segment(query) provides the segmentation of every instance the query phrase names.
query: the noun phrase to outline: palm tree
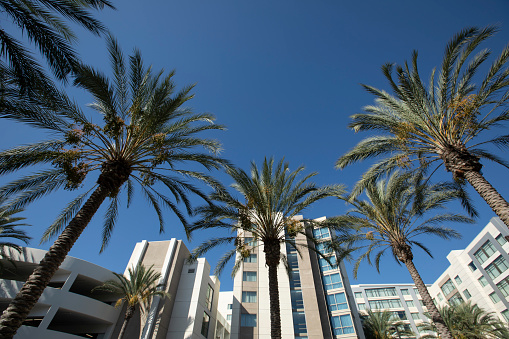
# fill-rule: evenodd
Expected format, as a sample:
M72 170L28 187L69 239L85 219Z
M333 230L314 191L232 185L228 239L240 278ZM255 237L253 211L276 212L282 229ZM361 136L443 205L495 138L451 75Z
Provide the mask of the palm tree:
M18 240L27 244L31 238L25 234L26 232L17 228L21 226L29 226L24 223L19 223L26 218L15 216L15 215L21 212L21 209L13 210L6 207L4 201L0 201L0 259L5 259L9 260L9 255L6 250L11 249L21 253L21 247L17 244L12 242L12 240ZM0 264L0 269L4 269L1 263Z
M455 185L441 183L430 185L425 177L419 174L403 173L397 171L386 178L380 178L367 183L365 190L368 200L361 200L353 197L349 202L354 208L345 215L331 218L324 222L327 226L335 228L339 231L336 241L346 247L349 253L353 253L359 250L366 250L357 259L354 266L355 278L360 264L364 259L373 264L372 257L375 252L374 262L378 271L381 258L389 248L397 262L405 264L432 318L443 337L448 339L452 338L413 262L413 254L412 247L416 246L422 249L431 256L430 251L419 241L414 238L423 235L434 235L444 239L459 238L460 234L452 229L443 227L441 223L449 221L458 222L474 222L469 218L461 215L445 213L435 215L422 221L423 215L442 208L444 204L456 198L468 199L462 190L458 190Z
M197 258L214 247L226 243L234 243L235 248L227 252L218 263L215 272L218 276L229 260L238 253L232 276L237 272L245 257L249 256L253 249L262 245L265 256L265 263L268 268L269 290L271 317L271 338L281 338L281 325L277 270L278 265L283 260L286 264L286 257L281 254L281 244L288 244L297 249L307 246L291 239L286 235L295 236L299 233L309 237L305 227L293 218L307 207L319 200L344 193L343 187L338 185L319 187L307 181L317 173L311 173L299 179L299 175L305 168L301 166L294 171L290 171L289 165L281 160L275 166L273 157L269 161L266 157L260 170L254 162L251 163L251 174L247 173L241 169L231 168L226 171L234 181L232 186L242 199L236 197L225 190L217 190L211 195L211 199L220 205L207 205L197 209L197 213L202 217L190 228L194 231L198 229L221 228L238 232L236 236L213 238L201 245L193 251L192 258ZM244 237L246 234L257 240L256 246L252 246Z
M17 27L40 52L47 62L57 79L63 80L80 61L71 47L71 43L77 39L69 25L62 19L66 19L78 24L94 34L98 35L106 31L105 27L97 20L92 17L90 9L98 10L107 7L114 8L109 0L82 0L78 1L66 0L1 0L0 9L12 23L14 27ZM22 42L6 29L7 24L0 27L0 40L2 47L0 54L8 64L0 63L1 75L5 77L7 72L16 83L24 89L30 90L35 83L39 87L49 82L41 66Z
M454 304L438 308L441 315L452 334L455 339L505 339L509 338L509 331L506 324L498 319L491 313L487 312L476 305L472 305L470 301L452 305ZM436 332L435 326L431 323L425 323L419 326L420 331ZM438 338L434 335L427 334L420 337L423 338Z
M367 311L367 315L361 315L363 329L366 339L386 339L401 338L401 335L406 336L412 336L415 334L405 326L405 324L395 318L393 312L387 310L379 311L373 311L369 309Z
M509 145L509 135L495 136L493 130L500 123L509 119L509 112L506 107L509 97L509 71L506 66L509 58L509 45L504 49L501 54L492 64L478 87L473 82L474 76L484 65L490 54L489 50L485 49L472 56L472 54L482 42L492 36L496 30L493 26L482 29L469 28L458 33L447 45L440 72L437 79L433 70L427 87L421 79L417 65L417 51L413 53L411 65L396 66L396 79L393 78L394 65L386 64L381 68L394 94L364 84L364 89L376 96L376 104L364 107L365 113L354 114L350 125L355 131L376 130L385 133L364 139L351 150L337 160L336 164L337 168L343 168L352 163L369 158L387 155L388 157L375 164L366 172L354 191L359 194L363 186L372 177L401 167L431 168L435 172L438 167L442 165L459 181L467 180L509 228L509 204L491 185L484 177L481 171L481 158L509 167L508 163L483 147L490 144L501 147Z
M166 207L175 213L186 227L185 215L179 210L177 203L182 202L190 213L192 207L187 196L190 192L207 200L207 195L186 179L195 179L213 186L220 184L211 177L197 170L199 164L208 170L220 167L228 163L210 152L220 151L220 144L216 140L201 138L202 133L211 130L223 130L222 126L213 124L214 117L210 114L197 114L181 106L192 97L190 85L177 93L172 80L174 71L163 77L163 71L155 73L144 67L139 50L130 57L128 70L122 53L114 39L110 37L108 43L113 69L113 81L109 80L104 74L87 66L81 66L77 71L75 84L91 93L96 101L90 106L102 114L103 126L95 124L69 99L67 111L54 111L50 109L14 112L11 118L51 132L55 139L0 152L0 174L7 174L29 166L51 164L52 168L43 170L10 183L0 189L0 197L12 196L11 208L19 208L60 188L74 190L85 186L85 178L92 173L98 174L95 184L71 202L44 234L45 240L63 231L0 319L0 336L8 337L13 335L37 300L67 254L102 203L109 198L103 231L103 251L111 236L117 217L121 190L126 192L128 207L132 200L136 183L156 213L160 222L160 232L164 231L162 207ZM167 188L174 200L160 192L159 188ZM185 164L194 165L191 169L182 168Z
M117 279L107 281L102 285L97 287L92 291L104 291L109 292L115 295L121 296L117 301L115 307L119 307L126 301L127 307L122 326L118 338L121 339L125 332L129 321L134 314L138 305L142 312L148 310L152 297L157 296L165 298L170 298L169 293L159 289L157 284L161 276L159 272L154 271L153 265L148 268L139 263L135 268L128 268L128 277L114 273Z

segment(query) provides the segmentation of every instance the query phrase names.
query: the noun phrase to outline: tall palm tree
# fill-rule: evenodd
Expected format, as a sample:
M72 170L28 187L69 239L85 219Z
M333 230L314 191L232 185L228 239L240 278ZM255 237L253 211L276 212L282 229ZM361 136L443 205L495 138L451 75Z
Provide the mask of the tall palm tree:
M80 61L72 49L71 43L77 39L69 25L63 19L71 21L97 35L106 31L105 27L91 15L90 9L98 10L107 7L114 8L109 0L82 0L78 1L68 0L1 0L0 8L8 20L12 22L12 26L18 28L39 51L46 60L54 75L61 80L65 78ZM42 68L33 55L15 35L6 28L10 25L3 25L0 29L1 56L0 69L2 78L8 73L14 81L24 89L30 89L35 84L39 86L49 82Z
M19 222L26 219L24 217L14 216L22 211L21 209L16 210L10 209L5 206L5 201L0 201L0 259L9 259L9 255L6 250L11 249L21 253L21 247L11 240L16 240L28 244L30 237L26 235L25 231L17 228L21 226L29 226L24 223ZM3 269L1 262L0 264L0 270Z
M344 194L343 186L336 185L320 187L307 181L317 173L309 174L299 179L300 174L305 168L301 166L294 171L290 171L289 165L282 160L275 165L273 158L265 159L260 170L255 163L251 162L251 173L246 173L243 169L231 168L226 171L235 182L231 185L241 199L225 190L215 190L210 199L218 203L214 205L207 205L197 209L197 213L202 217L190 228L193 230L215 228L222 228L238 232L236 236L214 238L204 243L193 251L192 258L197 258L213 247L227 243L234 243L235 248L227 252L218 263L215 272L219 275L229 260L239 253L234 268L233 276L242 263L244 258L250 255L251 251L258 246L262 245L268 270L271 323L271 338L281 338L281 325L277 267L282 260L286 263L286 259L281 252L281 246L286 243L298 250L300 246L307 246L289 239L286 234L294 236L298 234L309 235L305 228L300 224L293 217L315 202L324 198ZM244 236L246 232L258 242L256 246L246 242Z
M405 324L394 316L393 312L387 310L379 311L373 311L369 309L367 311L367 315L361 315L363 329L366 339L386 339L401 338L401 336L412 336L415 334L405 326Z
M453 185L440 183L431 185L426 178L419 174L403 173L397 171L386 178L380 177L377 181L373 180L367 183L365 191L368 200L362 200L355 198L348 200L353 207L346 215L330 218L324 223L340 231L335 241L349 248L347 252L352 253L359 251L363 252L356 261L354 267L354 274L356 278L361 261L367 260L369 264L373 263L372 258L375 254L374 263L378 271L381 258L389 249L397 262L405 264L431 316L443 338L452 339L451 335L440 315L419 273L414 265L412 247L416 246L422 249L431 256L430 252L426 246L415 238L424 235L432 235L447 239L460 237L459 233L449 228L443 227L441 223L450 221L455 222L474 222L469 218L461 215L445 213L434 215L422 221L424 215L444 207L444 204L456 198L466 199L464 192Z
M0 319L0 336L8 337L13 335L37 300L67 254L102 203L108 198L110 202L107 209L103 231L103 251L111 236L119 210L120 191L126 192L128 207L132 200L136 184L156 212L160 222L160 232L164 230L162 207L166 207L175 213L186 227L185 217L176 204L182 202L190 213L192 208L187 196L190 192L207 200L207 195L187 179L195 179L216 187L219 183L208 175L198 171L198 164L208 170L218 168L227 163L213 154L221 149L218 141L199 137L207 130L223 130L222 126L213 124L214 117L210 114L197 114L181 106L192 97L190 93L192 85L177 92L172 80L174 72L164 76L162 71L155 73L144 67L139 51L134 52L127 67L124 57L115 40L110 37L108 43L113 69L113 79L109 80L104 74L87 66L81 66L77 71L75 84L91 93L96 101L90 106L100 113L104 122L100 125L95 124L68 98L68 108L64 111L41 110L38 106L35 110L13 112L11 118L51 132L54 139L20 147L0 152L0 174L12 173L20 169L38 165L51 165L52 167L14 181L0 189L0 197L13 196L11 208L18 208L61 188L72 190L88 186L87 190L70 203L43 235L46 240L63 231ZM85 181L85 177L97 174L95 183ZM174 199L163 194L160 188L166 188ZM185 164L194 165L186 169Z
M475 305L469 301L465 303L454 304L438 308L441 315L452 334L455 339L505 339L509 338L509 331L506 323L502 322L492 314ZM436 332L435 326L431 323L425 323L419 326L420 331ZM435 338L438 336L427 334L420 337L423 338Z
M159 289L157 284L161 276L159 272L154 271L153 266L147 267L139 263L135 268L128 268L128 277L114 273L117 279L107 281L102 285L97 287L92 291L105 291L120 296L116 303L115 307L121 306L124 302L128 304L121 329L117 338L121 339L125 333L128 323L133 316L138 305L142 312L148 310L152 297L157 296L168 298L170 297L169 293Z
M481 158L509 167L508 163L483 147L489 144L501 147L509 145L509 135L495 135L492 128L509 119L507 104L509 97L509 70L506 65L509 58L509 45L492 64L478 86L473 83L474 75L481 71L490 54L489 49L484 49L473 55L481 43L495 33L495 27L481 28L468 28L455 35L447 46L438 78L433 70L427 87L421 79L417 65L417 52L413 52L411 65L395 66L395 79L393 79L394 65L386 64L381 68L388 81L393 94L364 84L365 89L376 97L376 104L364 107L365 113L355 114L349 126L356 131L375 130L385 134L367 137L336 161L336 167L341 168L358 161L383 155L388 157L371 166L355 189L355 193L360 193L363 185L372 177L399 167L416 167L420 169L431 168L434 173L441 164L459 181L467 180L509 228L509 204L491 185L483 176Z

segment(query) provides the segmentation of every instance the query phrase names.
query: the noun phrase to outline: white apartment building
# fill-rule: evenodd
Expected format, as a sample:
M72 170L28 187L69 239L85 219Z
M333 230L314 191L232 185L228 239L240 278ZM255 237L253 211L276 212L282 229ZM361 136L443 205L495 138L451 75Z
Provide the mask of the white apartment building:
M301 249L300 256L290 244L280 249L286 255L290 271L288 275L283 264L278 267L278 276L282 335L283 339L364 338L360 321L343 263L337 268L332 267L328 262L311 250ZM263 244L257 244L249 233L245 233L246 242L250 242L253 249L251 256L245 259L234 279L234 291L229 303L232 310L231 331L231 339L270 339L270 319L268 273L264 259ZM315 238L326 240L332 236L328 228L318 228L313 231ZM303 242L313 246L304 235L300 234L295 239L296 243ZM336 253L325 253L332 263L336 263ZM317 250L327 252L326 247L318 245ZM302 220L301 216L296 220Z
M407 328L411 330L415 333L415 339L420 337L419 331L417 326L424 321L428 321L428 319L424 314L427 310L423 303L418 291L414 284L361 284L359 285L352 285L351 287L355 297L355 301L360 314L367 314L364 312L367 308L373 311L380 311L387 310L393 313L395 320L399 320L406 324ZM404 337L408 339L413 337Z
M496 315L503 321L509 321L509 245L507 241L509 230L498 218L492 218L490 221L465 249L451 251L447 257L451 264L429 289L431 295L434 299L436 304L442 306L448 302L452 303L469 300L483 309Z

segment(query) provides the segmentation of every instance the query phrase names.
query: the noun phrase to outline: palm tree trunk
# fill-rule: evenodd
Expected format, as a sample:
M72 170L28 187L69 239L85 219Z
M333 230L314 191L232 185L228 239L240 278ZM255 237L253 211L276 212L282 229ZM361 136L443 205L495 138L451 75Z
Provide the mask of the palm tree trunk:
M111 190L107 188L103 185L99 185L76 215L53 244L39 264L35 269L16 296L11 302L0 318L0 338L12 338L40 297L53 276L78 238Z
M428 312L438 331L442 339L454 339L450 331L446 325L436 306L433 301L429 292L416 268L410 258L401 260L406 266L423 300L424 305L427 307Z
M118 339L121 339L124 335L129 321L132 317L134 314L135 310L135 306L128 306L121 329L119 333Z
M480 172L471 170L473 171L467 171L464 173L464 177L488 204L505 225L509 228L509 204L488 181L484 177Z
M277 273L277 269L280 258L280 251L279 242L276 244L271 244L265 243L264 248L266 263L268 267L269 291L271 322L271 339L281 339L281 320L280 311L279 290Z

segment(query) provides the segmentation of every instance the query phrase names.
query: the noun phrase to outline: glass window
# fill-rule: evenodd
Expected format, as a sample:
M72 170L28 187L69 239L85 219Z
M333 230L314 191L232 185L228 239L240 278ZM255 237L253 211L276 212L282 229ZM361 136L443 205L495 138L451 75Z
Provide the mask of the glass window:
M509 321L509 310L505 309L507 310L502 311L501 313L505 320L508 321Z
M316 249L320 254L324 255L328 253L332 252L332 251L328 243L327 242L324 242L316 244Z
M257 272L253 271L244 271L243 274L243 281L257 282Z
M419 302L422 307L425 307L424 302L423 304L423 300L419 299Z
M294 331L296 335L298 334L302 334L307 333L307 331L305 313L301 311L297 312L293 311L293 317ZM302 338L300 335L299 337L295 337L300 339Z
M506 271L509 267L508 263L507 262L502 256L500 256L496 259L489 265L485 269L488 275L493 279L497 278L499 276Z
M474 257L482 264L488 259L496 252L497 252L495 248L492 243L488 240L483 244L479 250L474 253Z
M301 288L301 283L299 271L295 270L292 270L290 273L290 288L292 289Z
M484 286L488 285L488 283L487 279L483 276L481 276L478 280L481 285L481 286L486 287Z
M210 285L208 285L206 296L206 302L205 300L206 306L206 308L211 311L213 298L214 291Z
M461 277L460 279L459 275L458 275L454 278L457 285L460 285L462 282Z
M408 307L415 307L414 302L413 300L407 300L406 303Z
M353 324L350 315L346 314L348 315L335 316L331 317L331 319L334 335L349 334L354 333Z
M362 292L355 292L355 298L363 298Z
M257 254L250 254L248 257L244 258L244 262L247 263L256 263L257 261Z
M253 303L257 302L257 295L256 291L243 291L242 294L242 302L245 303Z
M204 311L203 317L201 330L201 334L205 337L209 336L208 335L208 331L209 327L210 319L209 315L205 312Z
M443 299L443 297L441 293L439 292L437 296L440 301L444 300Z
M407 289L401 289L402 296L403 295L409 295L409 290Z
M256 314L241 314L241 326L244 327L256 327L257 322L256 319Z
M313 234L316 239L321 239L330 237L330 234L329 229L324 227L325 228L317 228L313 230Z
M492 302L496 304L497 303L501 300L500 299L496 292L494 292L489 295L491 300L492 300Z
M303 309L304 307L303 299L302 290L292 290L290 291L291 295L291 299L292 307L294 309Z
M366 303L359 303L358 305L358 309L360 310L364 310L366 309L365 304Z
M344 293L337 293L335 294L327 295L327 300L330 312L331 311L335 311L345 309L349 308L348 307L345 295Z
M412 319L416 320L420 320L420 318L419 313L411 313Z
M401 303L399 299L390 299L386 300L377 300L369 301L369 307L373 309L380 309L397 308L401 307Z
M323 258L319 258L319 262L322 272L325 272L330 270L334 268ZM328 258L334 267L336 264L336 257L334 256L332 256Z
M502 246L506 243L507 243L507 241L503 235L501 234L499 234L496 238L497 242Z
M446 296L452 292L455 288L455 287L451 279L448 279L441 287L441 289L444 295Z
M471 298L471 295L467 289L466 288L463 292L463 294L467 300Z
M420 294L417 288L414 288L414 293L419 296Z
M470 262L468 265L468 266L472 272L476 271L477 269L477 268L473 262Z
M509 278L507 277L506 277L496 285L499 289L505 298L509 297Z
M232 304L228 304L227 307L228 310L231 310L232 308Z
M244 241L246 245L251 246L257 246L257 240L256 240L252 237L245 237Z
M328 275L324 275L322 278L325 290L327 291L333 289L340 288L344 287L341 281L341 278L339 273L333 273L335 274ZM362 293L361 296L362 298Z
M457 305L463 302L464 301L460 294L459 293L455 293L452 297L448 299L449 303L453 305Z
M232 320L232 314L228 314L227 317L228 318L225 320L230 321Z
M392 313L392 318L396 320L396 321L403 320L407 320L406 312L404 311L395 311L393 312Z
M373 297L378 297L395 296L397 295L396 290L395 288L379 288L377 289L366 289L365 291L366 295L368 298Z

